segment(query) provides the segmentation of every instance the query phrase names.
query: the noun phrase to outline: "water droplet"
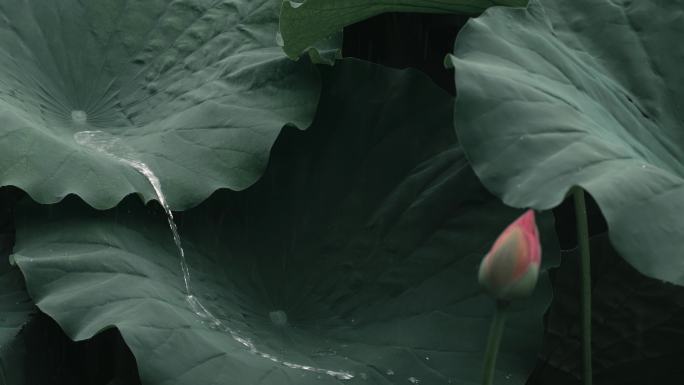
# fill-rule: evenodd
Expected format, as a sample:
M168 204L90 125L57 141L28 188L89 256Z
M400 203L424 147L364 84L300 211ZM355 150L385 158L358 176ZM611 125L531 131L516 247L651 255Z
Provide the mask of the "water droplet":
M280 47L283 47L284 45L284 40L279 30L276 34L275 40L277 45Z
M395 372L391 369L387 369L386 374L386 375L391 376L395 374Z
M426 356L425 359L427 361L431 360L430 359L430 357Z
M276 310L269 313L269 317L272 323L276 326L283 326L287 325L287 316L285 312L281 310Z
M408 380L410 383L415 384L419 384L420 382L420 380L415 377L409 377Z
M75 110L71 112L71 117L74 122L81 124L86 122L87 120L87 113L81 110Z

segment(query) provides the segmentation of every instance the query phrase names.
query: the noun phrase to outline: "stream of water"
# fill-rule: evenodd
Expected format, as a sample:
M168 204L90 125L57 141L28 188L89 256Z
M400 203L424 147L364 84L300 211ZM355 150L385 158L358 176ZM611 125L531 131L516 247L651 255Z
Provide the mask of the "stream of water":
M102 131L83 130L74 134L74 139L78 144L104 154L132 167L145 177L152 187L159 202L164 210L180 259L180 266L183 277L186 301L192 310L208 328L229 334L234 340L244 346L251 353L273 362L287 367L331 376L341 380L348 380L355 377L352 373L345 371L337 371L289 362L281 359L271 354L260 351L251 340L242 336L211 313L192 292L190 274L185 253L173 214L164 194L159 179L147 165L135 158L134 151L126 146L120 139ZM71 114L75 122L85 121L85 114L80 111Z

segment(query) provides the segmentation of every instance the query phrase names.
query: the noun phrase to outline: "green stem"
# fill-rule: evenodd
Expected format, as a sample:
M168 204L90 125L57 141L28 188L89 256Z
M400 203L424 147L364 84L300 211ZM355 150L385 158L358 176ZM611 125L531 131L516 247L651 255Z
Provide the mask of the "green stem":
M590 254L588 228L584 191L579 187L574 187L573 191L577 229L577 234L581 257L580 263L581 271L581 295L582 317L582 352L583 374L583 381L584 385L592 385L592 364L591 341L591 285L590 262Z
M492 322L485 354L483 380L482 385L493 385L496 361L500 344L503 334L506 317L506 309L508 305L507 301L498 300L494 317Z

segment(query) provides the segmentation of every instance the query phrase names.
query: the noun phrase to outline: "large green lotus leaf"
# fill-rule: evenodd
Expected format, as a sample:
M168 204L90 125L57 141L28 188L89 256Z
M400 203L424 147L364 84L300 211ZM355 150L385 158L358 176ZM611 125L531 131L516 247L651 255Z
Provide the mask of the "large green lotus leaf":
M476 276L479 262L497 234L522 211L506 207L483 189L457 146L451 126L453 99L418 72L391 70L364 62L344 61L325 72L324 91L317 119L308 132L286 129L275 146L269 169L256 185L243 192L220 191L197 208L181 213L177 218L190 269L191 292L202 306L186 297L178 256L161 210L146 210L138 200L130 198L113 210L98 213L73 198L53 207L27 205L18 213L18 243L14 257L27 278L29 291L41 309L56 319L73 339L86 339L107 328L117 327L136 357L143 384L383 384L477 384L494 302L479 289ZM521 385L534 365L542 331L542 316L550 300L550 287L545 272L533 297L514 305L498 365L498 380ZM549 214L538 217L545 240L545 263L553 264L559 254ZM364 104L349 96L364 95Z
M294 63L285 56L276 41L279 0L100 0L28 1L0 0L0 171L0 185L14 185L28 192L39 203L53 203L74 192L95 208L110 208L130 193L141 193L147 201L155 194L145 178L119 157L143 162L157 174L174 209L184 209L198 204L218 188L243 189L259 179L267 163L269 151L282 127L290 122L302 128L310 124L320 90L317 71L309 61ZM93 137L75 135L82 131L97 131Z
M346 26L386 12L454 13L477 14L494 5L517 6L524 6L528 0L451 0L447 1L433 0L308 0L301 1L284 0L280 16L280 33L284 44L283 49L291 57L296 58L306 49L314 46L320 41L341 30Z
M580 185L594 197L608 222L611 240L621 255L642 273L658 279L684 284L684 179L684 110L680 105L684 92L684 73L680 70L684 55L684 1L535 0L525 9L494 9L467 24L458 37L452 62L455 68L457 94L455 126L465 151L486 187L512 206L545 209L558 205L572 186Z

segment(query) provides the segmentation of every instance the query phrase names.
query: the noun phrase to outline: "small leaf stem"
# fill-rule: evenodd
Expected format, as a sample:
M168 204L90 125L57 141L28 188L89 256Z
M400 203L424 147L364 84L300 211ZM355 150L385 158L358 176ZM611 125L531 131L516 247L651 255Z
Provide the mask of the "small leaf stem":
M580 261L581 275L581 303L582 311L581 315L582 319L581 327L582 335L582 349L583 385L592 385L593 380L592 371L591 330L591 287L590 256L588 226L584 191L581 187L575 186L573 190L577 230L577 235L581 257Z
M495 368L498 352L504 329L506 318L506 312L509 302L498 300L496 306L496 308L490 330L485 355L483 378L482 385L492 385L494 380Z

